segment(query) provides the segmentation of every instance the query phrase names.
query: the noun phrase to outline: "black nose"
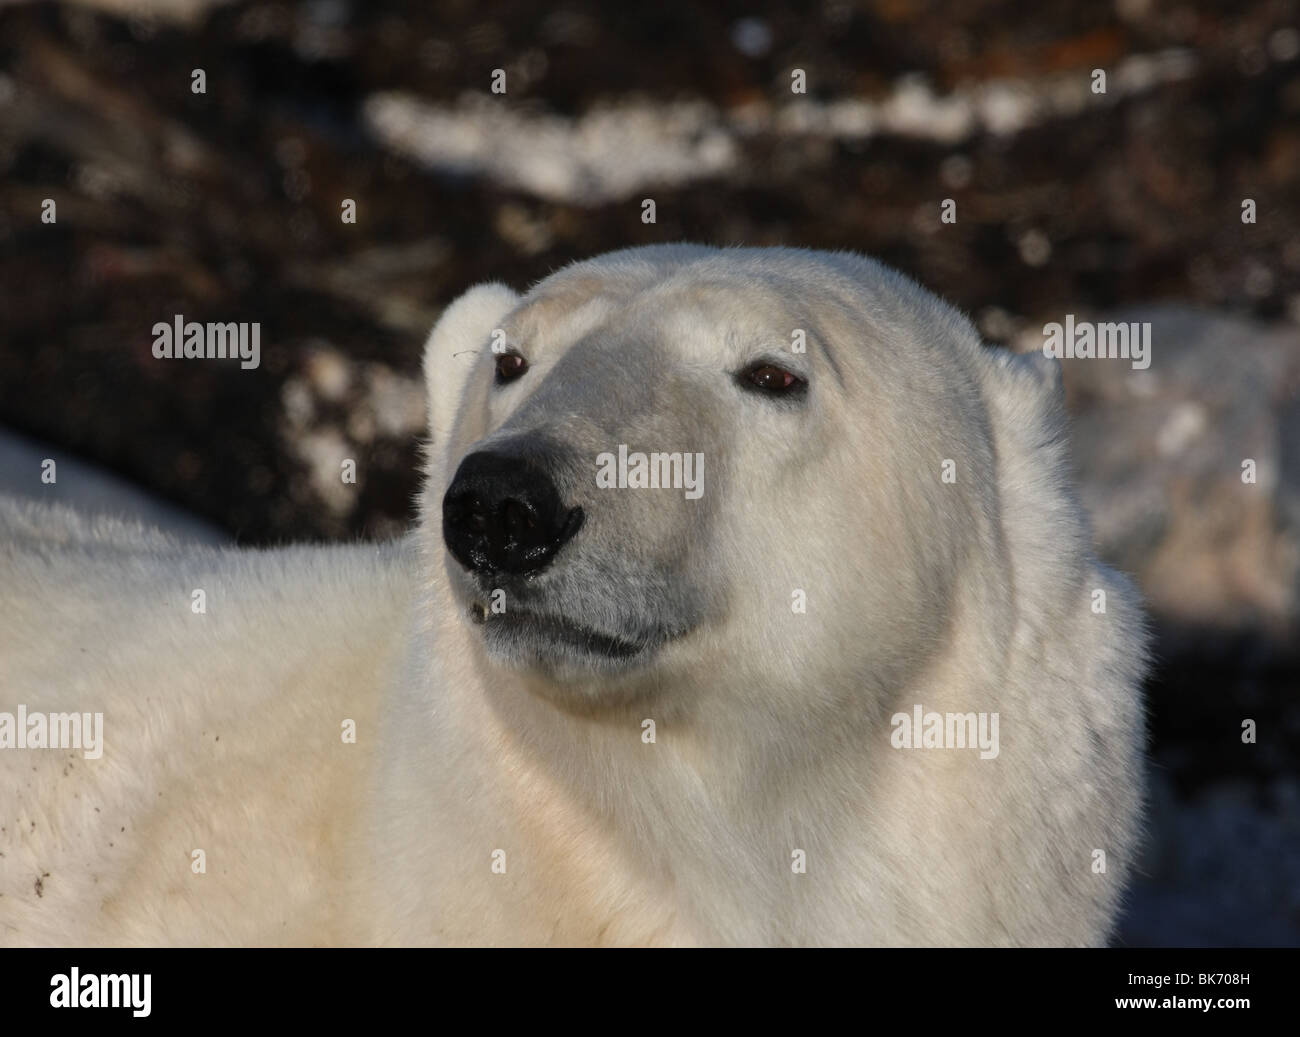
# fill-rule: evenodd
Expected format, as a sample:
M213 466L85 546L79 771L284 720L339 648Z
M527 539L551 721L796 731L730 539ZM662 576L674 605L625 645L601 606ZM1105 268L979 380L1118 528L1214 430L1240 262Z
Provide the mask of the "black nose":
M443 500L443 536L448 549L462 566L478 573L501 572L518 575L535 572L543 568L578 531L585 517L581 507L565 508L553 481L529 460L488 452L476 452L464 458Z

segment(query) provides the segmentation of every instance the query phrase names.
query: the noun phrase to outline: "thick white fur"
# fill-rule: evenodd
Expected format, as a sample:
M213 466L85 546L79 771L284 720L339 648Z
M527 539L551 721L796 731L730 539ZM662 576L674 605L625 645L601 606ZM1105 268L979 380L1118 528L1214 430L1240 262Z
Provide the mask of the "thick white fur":
M1103 944L1132 866L1140 805L1142 620L1131 588L1092 557L1085 520L1070 490L1056 367L987 350L963 317L895 273L853 255L672 246L615 253L562 270L521 298L500 284L475 287L448 309L427 344L431 440L420 528L398 544L258 552L184 548L155 533L12 504L0 508L0 709L104 711L106 750L96 762L68 752L0 750L0 944ZM698 512L643 491L583 497L590 521L557 562L595 582L610 559L644 559L682 573L701 609L695 628L634 674L553 676L505 667L487 655L441 541L440 502L460 457L510 432L562 439L586 456L613 435L657 449L704 449L710 481ZM1001 754L890 748L889 716L913 708L1000 713ZM804 409L780 411L738 392L729 375L757 351L780 350L795 326L810 329L811 390ZM506 392L491 389L490 335L499 326L530 359L530 372ZM190 612L192 589L206 589L208 614ZM806 591L808 614L790 611L792 589ZM956 460L957 483L940 482L942 459ZM346 719L357 722L357 744L339 738ZM1094 589L1107 591L1106 613L1090 609ZM191 871L193 850L206 851L206 874ZM644 719L656 720L656 742L642 741Z

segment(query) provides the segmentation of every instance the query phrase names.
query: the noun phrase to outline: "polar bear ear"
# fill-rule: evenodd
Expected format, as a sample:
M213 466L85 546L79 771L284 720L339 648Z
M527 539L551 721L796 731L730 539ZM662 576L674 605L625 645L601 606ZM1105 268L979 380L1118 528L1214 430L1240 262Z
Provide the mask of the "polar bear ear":
M441 443L448 434L455 419L460 398L467 378L482 351L489 348L491 333L518 301L519 295L507 286L497 281L474 286L447 306L433 328L426 342L423 361L429 416L429 430L434 442Z
M1063 370L1060 361L1037 350L1015 353L1005 349L985 346L984 355L994 360L999 376L996 381L1001 391L1007 393L1009 398L1032 401L1036 406L1054 408L1064 404Z
M1031 373L1043 390L1053 398L1063 398L1063 370L1060 361L1053 357L1045 356L1041 351L1032 350L1024 353L1013 354L1016 363L1023 369Z

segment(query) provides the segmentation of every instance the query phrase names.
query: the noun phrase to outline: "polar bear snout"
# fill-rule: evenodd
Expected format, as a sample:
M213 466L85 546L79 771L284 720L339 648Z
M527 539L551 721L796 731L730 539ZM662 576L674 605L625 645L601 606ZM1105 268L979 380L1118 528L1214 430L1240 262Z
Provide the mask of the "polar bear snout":
M481 450L466 457L460 465L443 500L443 537L447 548L461 566L476 573L532 574L545 568L582 527L585 516L581 507L566 507L552 478L529 458Z

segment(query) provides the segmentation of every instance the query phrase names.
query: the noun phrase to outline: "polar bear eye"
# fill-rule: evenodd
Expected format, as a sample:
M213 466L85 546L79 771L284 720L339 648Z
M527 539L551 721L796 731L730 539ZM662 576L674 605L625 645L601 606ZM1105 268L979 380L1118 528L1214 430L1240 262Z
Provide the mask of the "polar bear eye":
M497 355L495 364L496 382L499 384L511 381L517 378L527 370L528 365L526 359L518 353L508 352Z
M797 375L775 364L767 362L759 362L742 373L742 384L772 395L786 395L800 392L806 388L807 383Z

